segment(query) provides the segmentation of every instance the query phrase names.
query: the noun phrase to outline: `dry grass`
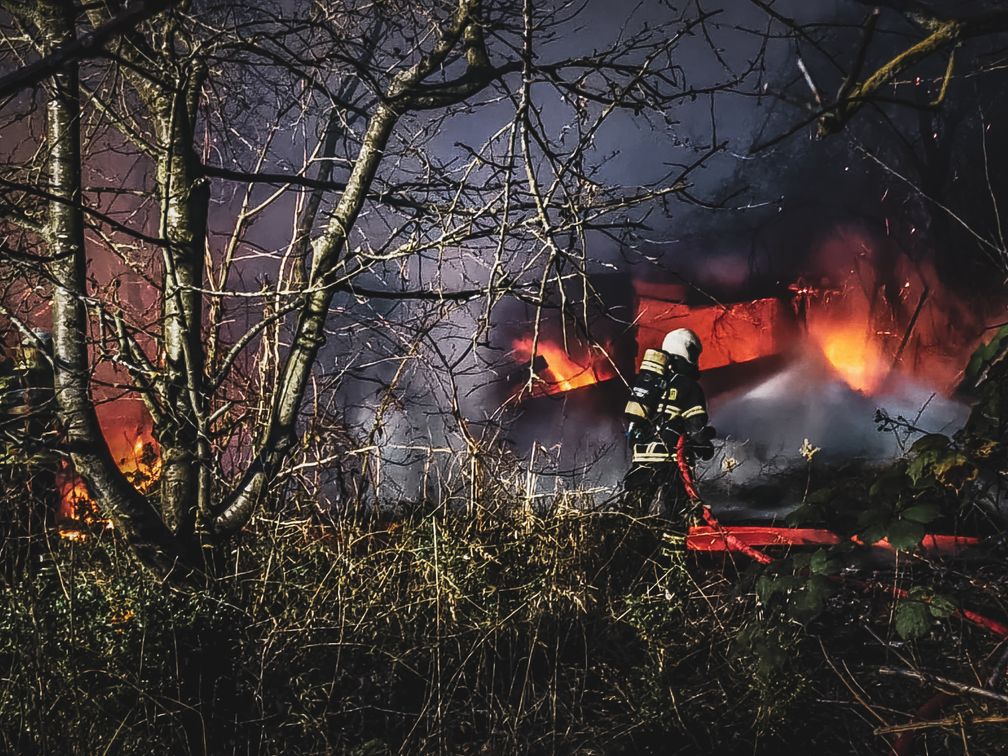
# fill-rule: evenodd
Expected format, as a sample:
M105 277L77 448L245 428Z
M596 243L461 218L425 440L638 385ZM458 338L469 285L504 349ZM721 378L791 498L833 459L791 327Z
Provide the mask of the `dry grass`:
M828 752L878 752L877 720L867 716L835 670L852 660L836 658L857 648L841 601L833 613L806 627L762 608L754 596L755 567L686 556L654 523L560 504L544 515L519 506L474 518L439 510L416 512L393 521L320 524L294 505L282 516L259 518L218 564L219 577L203 590L185 593L146 580L110 531L98 531L84 542L35 542L35 554L10 575L0 595L0 750L13 753L710 753L761 752L814 742ZM822 636L846 645L825 655ZM886 723L906 721L888 712Z

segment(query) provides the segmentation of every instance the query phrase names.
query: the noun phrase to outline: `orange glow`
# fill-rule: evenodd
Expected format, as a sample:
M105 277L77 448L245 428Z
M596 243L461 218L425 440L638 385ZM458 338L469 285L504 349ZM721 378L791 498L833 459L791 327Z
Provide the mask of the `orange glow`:
M805 323L813 345L819 347L836 370L853 388L866 392L884 391L890 375L919 382L945 394L951 393L961 379L961 371L983 333L984 325L1004 310L1004 302L966 301L946 287L925 253L912 258L885 238L879 238L856 226L840 226L825 234L808 262L808 278L799 279L792 287L796 312Z
M159 479L161 472L161 463L159 447L150 429L142 426L134 429L135 436L131 439L124 429L112 430L107 422L102 422L103 430L111 452L119 468L136 488L143 493L150 491ZM59 475L60 507L58 515L60 537L72 540L83 540L86 536L82 526L100 524L111 529L113 523L99 515L99 508L83 479L67 466Z
M863 324L849 322L832 325L822 323L810 328L810 337L818 344L826 358L839 376L852 388L863 393L870 394L880 386L886 375L887 368L882 349Z
M637 301L637 364L639 365L647 348L660 348L666 332L685 326L696 332L704 347L699 360L699 370L704 371L747 362L780 353L794 337L793 317L784 301L772 297L720 306L696 306L640 295ZM673 295L676 290L670 289L669 296ZM648 292L656 293L653 286Z
M574 360L562 345L541 338L536 346L537 355L545 362L545 366L535 372L540 381L533 386L533 394L552 394L561 393L596 383L613 377L614 373L604 354L600 354L593 360L591 355ZM529 336L516 339L512 345L517 361L525 363L532 361L533 338Z
M136 437L129 455L117 460L119 467L142 493L147 493L160 477L162 467L159 446L151 434L147 432Z
M58 535L65 539L79 541L86 539L85 525L103 524L107 527L112 527L111 522L100 517L95 503L84 481L70 469L64 469L61 475L63 482L59 484L61 501L60 505Z
M84 519L84 514L93 511L94 503L85 482L78 476L68 471L64 471L64 482L60 484L60 494L61 504L59 516L61 520L66 519L80 521ZM61 529L61 536L65 534Z

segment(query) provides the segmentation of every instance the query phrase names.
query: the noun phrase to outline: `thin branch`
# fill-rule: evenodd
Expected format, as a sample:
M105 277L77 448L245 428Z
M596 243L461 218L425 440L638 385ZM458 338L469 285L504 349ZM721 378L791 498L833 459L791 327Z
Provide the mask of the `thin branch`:
M948 687L958 691L995 700L1004 703L1008 703L1008 695L998 693L989 689L955 681L941 676L909 669L895 668L883 666L878 670L881 674L908 677L933 685Z
M107 43L119 35L133 30L140 24L176 4L179 0L142 0L129 4L127 8L102 25L57 47L45 57L0 78L0 100L27 88L37 85L69 64L82 59L99 55Z

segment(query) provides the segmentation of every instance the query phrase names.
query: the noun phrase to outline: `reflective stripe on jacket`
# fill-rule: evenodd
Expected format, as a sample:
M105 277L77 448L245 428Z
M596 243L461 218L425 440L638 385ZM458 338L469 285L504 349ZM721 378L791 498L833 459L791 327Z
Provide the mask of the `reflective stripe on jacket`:
M706 399L702 389L694 377L686 372L687 365L678 365L683 370L676 370L678 359L674 357L669 363L665 392L657 407L651 434L633 445L632 463L663 463L673 461L676 441L681 434L696 434L708 424Z
M672 373L669 378L665 396L658 406L657 410L659 417L655 420L660 425L663 418L667 428L676 432L696 433L707 425L708 420L705 396L697 381L690 377L681 373Z

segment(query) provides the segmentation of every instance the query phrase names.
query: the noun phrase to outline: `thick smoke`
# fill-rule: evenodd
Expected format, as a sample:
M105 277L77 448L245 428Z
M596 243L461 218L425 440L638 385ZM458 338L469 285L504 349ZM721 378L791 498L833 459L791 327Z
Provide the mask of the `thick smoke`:
M800 450L806 441L820 449L818 458L827 462L860 458L875 463L885 463L900 453L905 442L903 434L879 429L875 414L880 410L894 418L903 418L911 425L924 431L949 433L959 427L966 418L968 408L911 379L899 379L879 394L868 396L854 389L833 373L821 355L810 349L800 356L785 370L752 388L714 402L711 411L721 435L725 438L725 457L731 459L729 477L735 482L746 482L769 469L805 465Z
M987 188L964 184L961 175L983 175L975 99L982 88L993 110L1008 99L992 96L998 85L979 78L970 85L977 91L953 90L941 113L895 110L885 125L861 118L843 135L817 142L801 132L766 149L751 149L790 129L804 114L788 108L773 93L788 90L793 100L810 96L795 68L794 48L772 43L766 60L765 95L719 97L712 103L685 104L677 114L683 153L659 152L660 135L642 132L637 121L616 119L598 135L597 148L616 157L604 167L607 179L631 183L703 146L713 117L727 148L693 177L691 192L715 209L675 205L649 217L647 232L623 247L608 239L588 236L589 259L597 270L617 270L628 277L693 283L692 296L705 305L768 296L789 297L788 286L803 278L816 288L836 292L812 303L805 325L813 340L792 344L792 359L780 373L712 400L712 418L725 440L724 453L706 473L716 478L724 456L739 463L724 479L743 483L770 469L804 466L799 449L807 438L824 462L858 458L881 462L900 452L901 435L879 431L874 417L879 409L929 431L951 431L965 416L965 407L947 398L959 368L989 317L964 295L975 294L979 261L968 231L936 210L936 203L969 205L957 215L970 224L983 220L990 210L970 197ZM542 493L559 488L615 486L629 462L619 417L624 390L620 381L500 410L510 391L507 375L523 367L509 352L516 334L513 324L493 330L474 371L457 379L462 412L476 427L505 423L508 445ZM822 356L834 331L833 315L870 334L881 355L870 387L855 385ZM723 28L739 65L756 38L738 31L766 18L752 3L726 3ZM418 404L403 407L403 433L427 435L429 444L458 443L451 430L431 430L440 420ZM795 2L776 4L778 11L802 21L858 22L862 11ZM683 60L688 74L698 85L723 73L719 62L699 53ZM448 123L442 132L445 151L487 129L463 120ZM451 325L461 354L480 311L456 310ZM599 13L578 36L577 43L608 37L606 4L595 4ZM836 73L810 50L803 53L814 78L829 91ZM849 50L858 30L856 22L823 41L827 48ZM903 38L893 34L873 49L876 64L898 50ZM904 348L899 345L925 289L924 307ZM988 153L994 155L1003 137L988 131ZM443 406L443 395L430 395L424 407ZM903 94L930 98L927 85ZM931 196L925 199L917 186L926 179ZM888 168L899 170L912 184L896 179ZM867 144L886 166L867 156ZM663 3L654 3L651 12L662 13Z

